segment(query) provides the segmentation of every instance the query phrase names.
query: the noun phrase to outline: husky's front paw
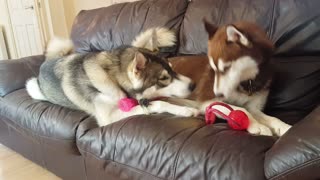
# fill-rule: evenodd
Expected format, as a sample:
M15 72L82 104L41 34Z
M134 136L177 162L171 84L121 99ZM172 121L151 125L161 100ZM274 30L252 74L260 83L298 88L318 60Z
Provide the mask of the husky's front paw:
M271 136L272 136L272 131L266 126L257 122L250 122L250 124L247 130L250 134L258 135Z
M151 113L160 113L167 112L171 114L176 115L188 117L197 116L201 113L200 112L198 109L182 106L180 106L168 103L169 102L159 101L152 101L148 107Z
M278 127L273 128L273 130L274 134L280 137L288 131L292 126L285 123L282 123L277 126Z
M181 111L180 109L178 113L176 114L178 115L188 117L195 117L199 115L200 113L200 111L198 109L186 107L181 107Z

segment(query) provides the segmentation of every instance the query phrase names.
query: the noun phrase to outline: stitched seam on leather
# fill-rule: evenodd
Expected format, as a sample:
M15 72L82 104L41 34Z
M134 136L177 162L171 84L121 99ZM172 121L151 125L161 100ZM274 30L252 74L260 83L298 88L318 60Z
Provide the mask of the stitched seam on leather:
M177 40L177 46L175 54L179 53L180 49L180 46L181 36L180 36L182 32L181 33L182 29L182 25L184 24L185 17L189 7L189 5L191 1L186 0L187 2L187 4L184 12L182 12L183 14L182 20L179 26L178 27L179 31L178 31L176 36Z
M81 155L83 160L83 163L84 163L85 176L86 180L88 180L88 171L87 171L86 160L85 160L87 158L83 157L83 155L80 153ZM79 152L80 152L80 149L78 148L79 149ZM78 146L77 146L78 147Z
M269 36L270 39L273 34L273 32L274 20L275 22L274 18L275 14L274 16L275 12L275 3L276 5L275 0L273 0L272 11L270 23L270 27Z
M77 135L78 129L81 123L91 117L89 116L91 115L86 115L88 116L83 116L85 117L81 118L75 129L75 135L74 133L75 137L77 137ZM80 135L82 136L78 137L81 138L85 133L86 135L86 132ZM77 141L78 138L76 138L76 141Z
M220 6L219 10L223 9L226 5L225 1L226 2L225 0L220 0L219 8ZM220 25L222 20L222 17L224 13L219 13L220 15L218 21L218 25Z
M270 178L270 180L273 180L279 178L279 177L289 175L304 168L317 163L320 163L320 157L318 157L318 158L307 161L301 164L287 170Z
M52 140L57 141L74 141L74 139L62 139L51 137L46 136L38 134L37 133L33 131L28 128L24 128L24 127L18 124L14 123L15 125L16 126L17 126L23 130L28 132L29 133L37 136L43 138ZM18 129L12 125L10 124L7 125L14 129L18 131Z
M115 20L115 24L117 24L119 17L122 11L127 4L128 3L124 3L120 10L119 11L119 12L116 17ZM89 42L88 43L90 44L90 48L89 52L94 50L92 48L91 46L93 45ZM113 43L111 48L110 46L110 50L111 49L115 48ZM109 41L113 42L115 40L112 39ZM114 28L112 28L111 30L113 33ZM110 36L113 37L113 36L114 35Z
M43 114L47 109L49 109L50 106L45 107L47 108L43 108L45 109L41 112L37 121L37 129L36 129L38 133L39 131L39 124Z
M30 64L29 61L25 61L27 62L23 61L24 65L25 63L26 65L30 70L35 77L37 75ZM28 77L28 79L29 79L29 78Z
M15 89L7 93L0 98L3 99L4 99L4 98L12 93L13 93L20 90L25 89L25 87L21 88Z
M17 126L25 131L26 131L34 136L40 137L39 141L36 141L43 146L43 142L42 144L43 139L47 139L56 141L60 141L75 142L75 140L66 140L62 139L62 140L54 138L43 136L36 133L35 132L28 129L21 128L20 124L19 126L18 124ZM21 134L21 133L17 128L17 127L10 124L8 124L5 122L9 128L10 128L16 131ZM71 151L78 154L80 154L80 152L76 144L75 143L76 149L77 150L68 150L69 153ZM52 146L51 146L52 148L57 149L56 147Z
M141 27L139 31L140 32L142 32L142 28L143 29L148 16L150 9L150 5L151 7L150 3L146 2L141 2L144 3L148 3L148 5L145 17L141 25Z
M80 120L75 129L74 135L75 139L74 141L76 145L76 147L80 154L80 151L78 145L78 136L77 138L78 129L81 123L90 117L90 115L88 115L84 117L80 119ZM80 139L82 136L83 135L87 133L88 132L86 132L79 137ZM84 131L89 131L90 130L86 130Z
M103 161L110 161L121 165L125 167L128 167L129 169L141 174L148 174L148 175L161 180L167 180L162 178L155 176L157 175L150 174L150 173L136 168L129 165L124 164L113 160L111 159L102 159L91 152L89 151L84 150L80 148L79 148L83 153L91 155L93 157L98 160Z
M21 104L22 104L30 99L24 99L23 101L18 104L16 109L15 110L16 114L18 114L18 111L21 106Z
M131 118L129 119L123 120L125 121L119 129L116 136L114 146L114 150L112 158L112 161L114 161L116 149L117 141L118 137L120 133L120 132L124 126L128 123Z
M183 148L185 144L189 139L193 135L199 130L204 127L206 127L206 125L204 125L194 130L182 143L180 147L177 152L177 154L175 158L172 172L173 173L172 175L172 179L175 179L176 177L175 178L176 174L176 169L180 153Z
M41 158L42 163L43 162L46 169L50 169L48 167L48 164L46 158ZM39 143L41 148L40 147L42 154L43 157L44 155L43 156L44 152L42 151L44 151L42 139L39 139Z

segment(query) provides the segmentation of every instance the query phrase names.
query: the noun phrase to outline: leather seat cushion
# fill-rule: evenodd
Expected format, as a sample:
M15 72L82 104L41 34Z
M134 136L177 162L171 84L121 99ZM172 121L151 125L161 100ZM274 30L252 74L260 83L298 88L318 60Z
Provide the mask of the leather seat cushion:
M143 115L130 117L121 121L111 124L101 128L92 129L97 126L90 121L84 121L79 127L78 132L78 146L80 151L86 159L91 159L92 157L104 162L100 167L94 167L110 172L109 166L110 162L121 165L126 165L137 172L162 179L242 179L251 180L264 179L263 165L265 152L272 146L275 141L274 137L258 136L252 136L243 131L235 131L230 129L224 124L218 124L206 126L202 119L178 117L167 114L149 115Z

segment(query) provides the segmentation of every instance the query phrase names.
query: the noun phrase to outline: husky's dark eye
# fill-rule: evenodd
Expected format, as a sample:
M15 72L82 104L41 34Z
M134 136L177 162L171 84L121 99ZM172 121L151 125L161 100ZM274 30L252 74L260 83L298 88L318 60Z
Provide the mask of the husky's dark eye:
M228 45L233 44L233 42L227 40L224 42Z
M164 81L169 79L169 77L165 76L159 78L160 81Z
M231 65L227 65L229 66L225 66L222 71L219 72L222 74L226 74L224 73L228 72L229 68L230 70Z
M231 65L226 66L224 68L224 72L227 72L231 67Z

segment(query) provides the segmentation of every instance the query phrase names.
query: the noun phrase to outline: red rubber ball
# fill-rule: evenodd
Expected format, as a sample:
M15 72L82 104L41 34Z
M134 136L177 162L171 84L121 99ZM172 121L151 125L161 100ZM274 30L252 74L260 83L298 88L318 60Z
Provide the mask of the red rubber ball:
M238 110L233 110L235 111L232 111L229 115L230 120L228 122L229 126L233 129L238 130L246 130L248 128L249 124L249 119L247 115L242 111Z

